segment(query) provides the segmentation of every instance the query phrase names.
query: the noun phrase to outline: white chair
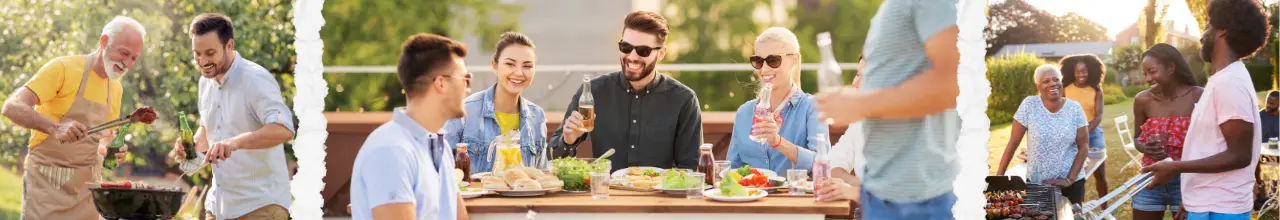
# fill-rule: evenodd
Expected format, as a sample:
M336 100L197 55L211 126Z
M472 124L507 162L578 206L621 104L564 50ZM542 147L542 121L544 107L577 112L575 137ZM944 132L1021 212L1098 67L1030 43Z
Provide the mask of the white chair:
M1114 120L1119 139L1125 152L1125 153L1132 159L1121 168L1121 172L1125 172L1123 170L1131 166L1136 167L1140 166L1140 159L1141 153L1137 151L1129 125L1129 123L1127 115L1122 115L1115 118Z

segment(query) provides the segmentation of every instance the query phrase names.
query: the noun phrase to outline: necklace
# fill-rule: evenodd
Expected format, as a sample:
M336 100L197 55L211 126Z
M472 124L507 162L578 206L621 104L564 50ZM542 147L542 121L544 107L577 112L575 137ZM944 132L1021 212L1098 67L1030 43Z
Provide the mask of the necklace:
M1186 95L1193 91L1195 89L1189 88L1185 90L1187 91L1181 93L1181 94L1171 97L1165 97L1162 93L1158 92L1153 93L1158 100L1164 100L1171 101L1178 98Z

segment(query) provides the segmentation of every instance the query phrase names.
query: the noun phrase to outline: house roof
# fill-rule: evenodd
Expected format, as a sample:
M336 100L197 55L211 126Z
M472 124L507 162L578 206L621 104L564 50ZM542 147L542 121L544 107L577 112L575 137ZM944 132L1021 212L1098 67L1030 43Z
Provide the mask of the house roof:
M998 58L1012 56L1022 53L1030 53L1039 57L1046 58L1071 56L1069 55L1090 53L1102 57L1108 56L1114 43L1109 41L1103 41L1101 42L1083 42L1059 43L1023 44L1004 45L994 56Z

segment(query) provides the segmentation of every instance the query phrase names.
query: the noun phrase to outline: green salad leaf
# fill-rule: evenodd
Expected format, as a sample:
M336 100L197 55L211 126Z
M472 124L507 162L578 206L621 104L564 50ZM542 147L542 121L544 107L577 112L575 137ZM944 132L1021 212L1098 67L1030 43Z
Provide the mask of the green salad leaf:
M736 182L729 178L724 178L721 182L719 187L721 195L725 196L734 197L747 196L747 189Z
M750 172L752 166L748 165L744 165L744 166L739 168L734 171L740 175L745 177L753 173Z

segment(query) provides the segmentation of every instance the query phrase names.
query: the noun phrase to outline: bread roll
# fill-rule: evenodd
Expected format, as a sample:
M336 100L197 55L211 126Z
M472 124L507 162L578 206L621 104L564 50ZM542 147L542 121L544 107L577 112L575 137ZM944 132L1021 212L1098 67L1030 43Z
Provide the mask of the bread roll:
M542 185L535 180L527 178L523 178L525 179L521 179L514 181L512 185L513 190L538 190L542 189Z
M562 180L556 179L544 179L537 182L541 185L542 189L558 189L562 188L564 184Z
M660 183L661 182L653 180L647 179L637 179L639 180L631 181L632 187L636 188L647 189L652 188Z
M628 167L628 175L636 176L644 174L643 173L643 169L639 167Z
M497 177L491 176L485 176L481 178L482 188L486 189L495 190L508 190L511 188L502 179Z
M502 179L505 180L505 183L510 184L514 184L515 181L522 179L530 179L531 177L522 171L518 169L509 169L504 172L503 175Z
M527 167L520 168L520 170L526 174L531 177L533 177L541 175L547 175L544 172L535 168Z

